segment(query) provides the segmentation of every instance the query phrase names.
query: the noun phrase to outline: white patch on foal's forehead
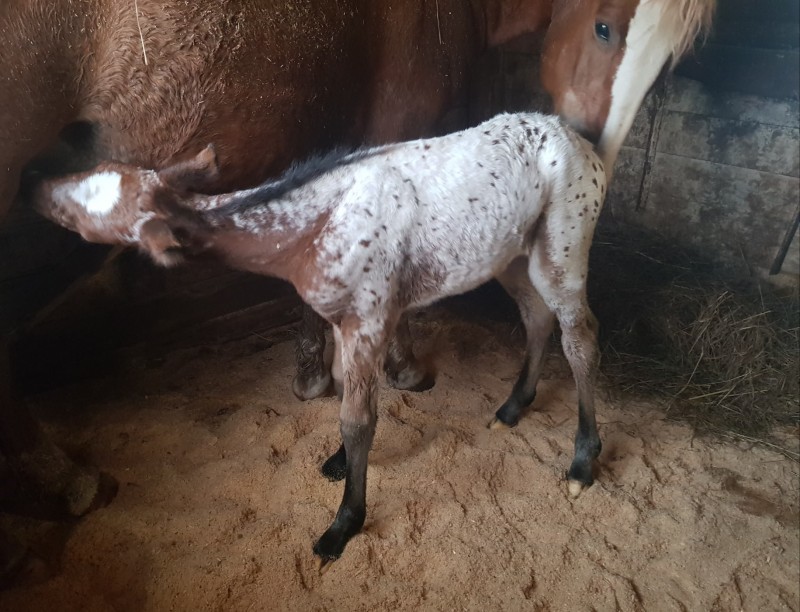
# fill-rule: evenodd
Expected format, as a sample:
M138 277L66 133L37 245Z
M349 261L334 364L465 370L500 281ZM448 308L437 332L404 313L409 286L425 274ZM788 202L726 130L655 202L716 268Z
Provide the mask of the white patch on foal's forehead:
M680 34L668 20L663 20L666 4L669 0L641 0L629 26L624 53L613 82L611 94L611 103L607 119L598 146L609 177L619 151L645 95L670 56L675 38Z
M75 184L60 186L54 190L53 196L57 203L64 204L66 199L73 201L82 206L89 213L95 215L106 215L116 206L120 198L121 192L120 186L121 182L121 175L115 172L105 171L90 176Z

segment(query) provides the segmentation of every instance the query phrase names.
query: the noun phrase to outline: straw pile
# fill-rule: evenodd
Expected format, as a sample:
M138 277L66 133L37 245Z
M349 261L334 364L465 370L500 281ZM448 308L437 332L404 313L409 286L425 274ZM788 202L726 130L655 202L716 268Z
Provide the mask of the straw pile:
M796 427L800 421L798 377L800 362L798 347L798 293L779 294L754 278L723 266L644 230L607 224L598 228L592 252L589 294L593 310L600 321L603 352L602 370L612 391L667 399L669 415L689 420L701 432L714 432L776 447L794 460L800 460L796 449L773 438L776 426Z

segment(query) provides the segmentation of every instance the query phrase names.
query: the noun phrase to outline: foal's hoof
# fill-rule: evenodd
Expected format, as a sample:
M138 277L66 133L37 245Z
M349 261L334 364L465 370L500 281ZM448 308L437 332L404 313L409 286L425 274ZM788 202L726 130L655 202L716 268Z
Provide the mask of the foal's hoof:
M340 558L348 539L343 537L342 533L328 529L315 544L313 548L314 554L319 557L319 569L321 575L328 571L333 563Z
M574 499L578 497L582 492L586 486L585 484L579 481L575 480L568 480L568 491L570 498Z
M513 406L506 402L495 412L495 417L489 425L489 429L504 429L516 427L520 419L520 412L518 408Z
M339 510L333 524L328 528L314 545L313 552L321 559L320 571L326 571L332 563L340 557L351 538L359 533L364 523L365 513L364 509L350 509L343 505Z
M582 492L593 484L594 480L592 470L593 464L591 461L586 464L572 465L567 475L568 492L571 499L576 499Z
M346 452L343 445L330 457L324 462L320 469L320 471L325 478L332 482L337 482L343 480L346 476Z
M488 428L492 430L501 430L510 429L512 426L505 423L496 417L488 424Z
M321 576L325 574L330 568L337 559L326 559L320 558L318 567L319 575Z
M517 423L507 423L495 416L489 424L489 429L510 429L517 426Z
M302 401L313 399L322 396L327 390L330 385L331 377L329 373L325 373L320 375L312 375L298 374L294 379L292 383L292 390L296 397Z

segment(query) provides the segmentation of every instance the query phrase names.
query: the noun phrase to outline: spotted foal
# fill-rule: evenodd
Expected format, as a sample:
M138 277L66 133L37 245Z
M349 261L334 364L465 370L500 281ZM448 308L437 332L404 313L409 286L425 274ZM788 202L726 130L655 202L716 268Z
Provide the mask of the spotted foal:
M197 195L188 189L216 171L215 155L210 147L188 162L157 172L106 162L92 172L44 181L34 194L38 209L51 219L97 242L136 244L159 264L173 265L187 255L205 252L220 257L233 267L289 280L304 300L333 325L337 347L335 374L343 391L340 417L343 446L325 465L329 476L345 475L344 496L334 521L313 547L325 566L338 557L364 523L367 459L377 420L377 380L390 336L403 312L471 289L496 276L518 304L527 333L527 354L524 367L507 401L498 409L492 427L513 426L534 398L544 349L556 318L561 326L563 348L577 384L579 412L574 459L568 472L569 491L574 496L593 482L592 465L601 448L594 415L593 392L597 360L596 323L586 301L588 253L606 190L606 173L591 146L554 117L537 114L502 114L474 128L442 137L324 156L292 169L282 178L249 190L214 196Z

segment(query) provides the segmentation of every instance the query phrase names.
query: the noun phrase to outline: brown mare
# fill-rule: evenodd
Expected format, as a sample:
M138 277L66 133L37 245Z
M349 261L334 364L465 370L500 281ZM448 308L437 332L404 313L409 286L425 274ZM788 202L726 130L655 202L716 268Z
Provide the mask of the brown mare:
M115 0L3 0L0 13L0 219L17 196L24 171L32 168L52 174L86 169L107 158L158 169L195 154L209 142L217 144L220 178L205 188L212 193L256 184L286 167L290 161L336 144L377 143L431 134L446 111L463 97L472 65L483 50L521 34L549 27L542 59L542 81L553 97L555 108L590 138L598 139L609 169L643 97L668 59L681 56L710 18L714 0L640 0L574 0L408 0L391 4L366 0L328 0L288 2L222 0L175 3L153 0L135 2ZM5 351L0 340L0 451L20 480L32 482L41 493L61 500L67 512L78 516L97 504L98 475L78 468L44 437L38 425L13 393ZM323 379L319 328L304 345L311 368L298 382L300 395L311 395L313 383ZM395 360L396 380L419 372L401 325Z

